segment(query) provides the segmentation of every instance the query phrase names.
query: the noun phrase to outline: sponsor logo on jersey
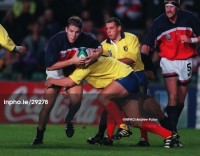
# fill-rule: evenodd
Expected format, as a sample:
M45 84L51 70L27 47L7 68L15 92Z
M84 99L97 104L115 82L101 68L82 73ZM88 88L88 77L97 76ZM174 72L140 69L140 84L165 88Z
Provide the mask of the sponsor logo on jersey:
M122 47L124 48L124 51L128 51L128 47L126 46Z
M108 53L111 58L112 56L112 51L110 50L108 50Z
M168 41L171 41L171 37L170 34L166 34L165 36Z

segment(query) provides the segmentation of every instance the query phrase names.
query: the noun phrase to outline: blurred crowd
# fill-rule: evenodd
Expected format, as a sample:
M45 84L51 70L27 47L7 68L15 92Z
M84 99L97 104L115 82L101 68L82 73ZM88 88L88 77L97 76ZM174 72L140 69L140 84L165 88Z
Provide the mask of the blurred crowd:
M101 42L106 38L104 23L105 19L114 16L119 17L124 27L124 30L136 34L141 42L144 38L146 32L151 25L154 19L164 12L163 0L15 0L13 6L9 9L0 13L0 22L8 32L10 36L17 45L25 45L28 50L26 54L22 55L17 54L13 55L13 54L0 47L0 80L17 80L40 81L45 80L44 53L48 41L56 32L63 30L69 17L73 15L78 15L83 19L84 23L83 31L90 33ZM199 18L200 16L200 0L181 0L181 8L191 11ZM163 79L160 78L159 58L157 52L152 53L152 59L155 64L155 68L157 69L157 78L154 82L159 82ZM197 69L200 64L199 57L194 59L193 83L195 82L197 77Z

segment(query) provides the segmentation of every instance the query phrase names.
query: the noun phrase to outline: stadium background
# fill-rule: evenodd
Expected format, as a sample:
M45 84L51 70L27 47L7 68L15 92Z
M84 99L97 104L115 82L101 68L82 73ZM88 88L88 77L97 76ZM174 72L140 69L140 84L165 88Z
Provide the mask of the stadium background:
M100 41L103 41L106 37L103 25L104 20L112 16L116 16L120 18L124 26L124 30L136 34L142 42L146 32L151 24L153 19L159 15L164 11L163 0L130 0L129 3L124 3L126 0L0 0L0 21L16 44L20 45L24 45L28 48L28 52L24 55L14 55L0 47L0 123L37 123L41 105L6 105L4 100L42 99L45 76L44 61L43 59L45 47L49 38L57 32L63 29L69 16L78 15L84 20L85 24L83 30L92 34ZM193 79L187 97L186 104L179 123L179 127L200 128L200 82L198 72L200 61L199 55L194 61ZM87 85L84 86L84 95L81 108L76 116L77 122L81 124L97 124L99 120L99 116L102 108L95 99L99 90L94 89ZM152 59L155 64L156 72L156 78L151 84L150 88L153 94L163 109L167 102L167 98L162 79L159 66L159 58L156 51L152 55ZM68 109L68 100L60 96L50 116L50 123L62 123ZM200 0L181 0L181 7L191 11L198 17L200 16Z

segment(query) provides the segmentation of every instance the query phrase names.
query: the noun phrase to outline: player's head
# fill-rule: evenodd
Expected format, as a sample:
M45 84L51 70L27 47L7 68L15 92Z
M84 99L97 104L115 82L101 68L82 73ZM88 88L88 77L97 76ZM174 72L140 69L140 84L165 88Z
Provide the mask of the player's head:
M79 36L80 35L83 24L82 19L77 16L73 16L69 18L68 21L67 25L65 29L65 30L67 34L68 39L70 43L74 43L77 39Z
M110 17L112 18L107 19L105 23L106 32L108 37L112 40L116 40L119 36L120 37L122 29L122 27L121 23L119 19L115 17Z
M175 6L178 7L180 6L180 0L164 0L164 4L166 5L167 3L169 5L170 4Z
M173 19L177 17L177 13L180 5L180 0L164 0L165 7L165 11L166 15L169 19Z

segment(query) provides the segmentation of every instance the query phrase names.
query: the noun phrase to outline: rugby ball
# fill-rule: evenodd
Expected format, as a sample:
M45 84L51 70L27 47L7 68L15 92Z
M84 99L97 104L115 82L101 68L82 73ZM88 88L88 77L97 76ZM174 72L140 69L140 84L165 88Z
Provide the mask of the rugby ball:
M77 57L80 58L84 58L90 55L88 48L84 47L80 47L79 49L78 47Z

